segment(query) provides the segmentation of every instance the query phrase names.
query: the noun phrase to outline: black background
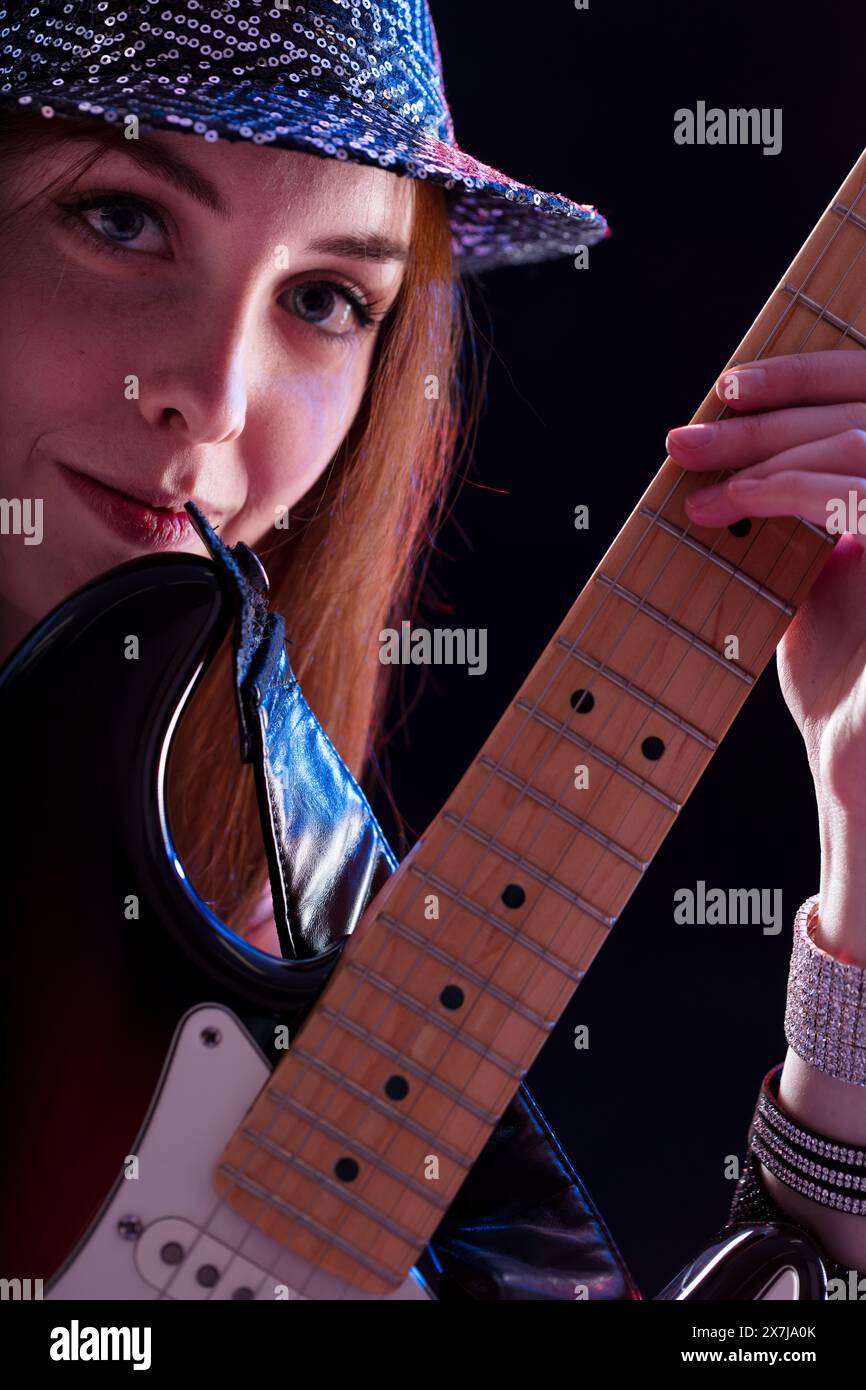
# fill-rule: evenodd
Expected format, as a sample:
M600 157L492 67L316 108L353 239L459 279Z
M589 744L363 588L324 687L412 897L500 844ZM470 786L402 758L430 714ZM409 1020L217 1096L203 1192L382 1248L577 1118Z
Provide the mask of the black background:
M693 0L592 0L586 12L563 0L520 5L432 0L458 142L475 156L527 182L601 207L615 236L590 252L590 270L577 272L570 260L493 272L472 283L473 313L494 346L487 401L473 464L440 539L433 575L448 607L421 609L416 623L488 630L488 672L483 680L458 667L406 668L405 690L418 703L390 746L389 778L412 843L443 804L664 458L665 431L687 422L862 150L866 17L860 0L799 6L779 0L732 0L721 6ZM820 881L814 792L798 731L784 706L772 662L534 1066L529 1083L577 1165L646 1297L656 1293L726 1219L734 1184L724 1176L726 1155L741 1155L761 1077L784 1056L783 1015L793 913ZM753 926L676 926L673 893L700 880L711 886L782 888L786 924L776 938ZM783 146L775 157L754 146L678 146L673 142L674 110L706 106L782 108ZM375 795L374 807L395 846L397 832L385 797ZM579 1022L590 1025L590 1050L575 1051L572 1033ZM590 530L573 529L576 504L590 506Z

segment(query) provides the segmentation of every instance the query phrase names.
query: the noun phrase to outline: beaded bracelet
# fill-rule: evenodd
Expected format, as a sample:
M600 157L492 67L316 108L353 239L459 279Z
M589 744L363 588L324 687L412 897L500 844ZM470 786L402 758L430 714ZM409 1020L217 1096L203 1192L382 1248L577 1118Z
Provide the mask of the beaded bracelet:
M818 895L813 895L801 906L796 915L785 1019L785 1036L792 1049L804 1060L817 1069L844 1082L866 1086L866 969L837 959L815 943L814 934L818 920Z
M787 1186L819 1204L857 1215L866 1214L866 1148L851 1146L798 1125L778 1102L778 1086L783 1064L779 1063L765 1077L749 1131L749 1145L763 1165Z

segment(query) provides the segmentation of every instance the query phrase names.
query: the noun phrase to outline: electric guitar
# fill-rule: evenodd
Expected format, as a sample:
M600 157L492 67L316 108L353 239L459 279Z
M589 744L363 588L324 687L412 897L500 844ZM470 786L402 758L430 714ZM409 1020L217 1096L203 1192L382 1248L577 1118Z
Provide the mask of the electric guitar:
M189 555L131 562L76 593L34 630L0 672L0 696L9 741L6 787L25 788L4 854L5 901L28 908L4 933L3 1104L12 1135L2 1150L3 1270L50 1270L47 1299L426 1299L433 1290L418 1266L430 1237L811 587L834 544L826 531L798 518L752 521L715 531L689 522L682 502L704 483L666 460L441 812L371 901L358 928L339 947L304 963L263 956L226 928L194 892L172 843L165 799L166 766L180 712L229 628L231 604L212 564ZM866 345L866 153L862 155L728 363L793 352ZM822 1266L796 1238L762 1257L753 1238L725 1242L661 1297L719 1297L719 1264L737 1265L741 1298L820 1298ZM127 633L136 633L147 662L123 664L116 655ZM692 418L703 422L723 413L712 391ZM63 778L54 776L56 739L63 738ZM280 1027L291 1033L288 1051L274 1051Z

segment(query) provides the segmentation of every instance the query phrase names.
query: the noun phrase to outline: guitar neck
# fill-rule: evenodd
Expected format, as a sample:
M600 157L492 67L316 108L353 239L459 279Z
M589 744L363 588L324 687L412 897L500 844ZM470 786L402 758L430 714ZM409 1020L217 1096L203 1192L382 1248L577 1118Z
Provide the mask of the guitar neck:
M697 526L684 514L684 497L713 478L686 473L668 459L658 472L448 802L372 903L313 1012L225 1151L216 1182L232 1206L302 1257L373 1294L399 1285L433 1232L780 640L834 546L826 531L797 518L748 521L720 530ZM866 347L866 156L864 152L727 364L794 352ZM711 390L692 421L718 419L724 409Z

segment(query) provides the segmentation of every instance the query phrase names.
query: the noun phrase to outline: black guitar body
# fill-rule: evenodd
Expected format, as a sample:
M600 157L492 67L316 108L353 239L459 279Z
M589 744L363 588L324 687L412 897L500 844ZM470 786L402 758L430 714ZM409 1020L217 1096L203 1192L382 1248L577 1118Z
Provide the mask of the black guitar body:
M312 960L281 960L248 946L214 915L185 877L172 845L164 797L165 771L171 736L185 701L228 630L233 612L220 575L210 559L162 556L128 563L77 592L29 636L0 671L0 700L6 749L3 897L2 1107L6 1133L0 1156L3 1199L0 1266L8 1277L50 1277L67 1256L112 1187L143 1123L180 1018L201 1001L225 1003L238 1017L272 1063L275 1024L284 1022L293 1030L319 994L340 954L340 945ZM127 659L131 636L138 640L138 659Z

